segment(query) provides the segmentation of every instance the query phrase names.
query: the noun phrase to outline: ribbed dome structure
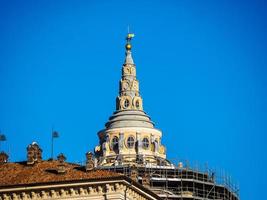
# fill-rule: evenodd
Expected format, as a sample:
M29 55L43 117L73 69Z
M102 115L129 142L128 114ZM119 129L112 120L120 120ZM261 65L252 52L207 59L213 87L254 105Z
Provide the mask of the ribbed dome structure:
M134 110L121 110L123 111L118 111L114 112L112 116L110 117L108 122L105 125L107 130L108 129L116 128L129 127L139 127L150 128L154 128L154 124L150 119L150 118L144 111Z

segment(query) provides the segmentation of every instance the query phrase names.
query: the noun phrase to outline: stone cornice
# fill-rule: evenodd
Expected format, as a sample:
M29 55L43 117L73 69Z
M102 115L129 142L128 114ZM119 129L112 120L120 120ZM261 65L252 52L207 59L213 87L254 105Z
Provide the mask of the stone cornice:
M112 196L123 200L126 194L128 199L134 199L147 200L158 199L155 195L151 195L144 191L139 187L124 180L115 180L113 181L101 181L78 183L55 184L53 185L31 186L27 187L28 186L21 187L0 189L0 200L23 200L46 199L71 199L76 198L83 199L81 198L92 199L102 199L106 196L107 199Z

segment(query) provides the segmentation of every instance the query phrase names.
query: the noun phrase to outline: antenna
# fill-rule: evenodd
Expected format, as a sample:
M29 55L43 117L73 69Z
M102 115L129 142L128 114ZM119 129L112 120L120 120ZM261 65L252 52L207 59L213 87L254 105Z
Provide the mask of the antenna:
M128 33L127 31L128 35L130 32L130 28L128 24L127 29Z

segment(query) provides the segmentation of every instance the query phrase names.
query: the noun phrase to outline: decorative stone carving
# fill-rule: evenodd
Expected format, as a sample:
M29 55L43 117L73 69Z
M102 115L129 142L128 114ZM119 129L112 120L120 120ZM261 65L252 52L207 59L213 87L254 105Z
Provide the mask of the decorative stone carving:
M157 165L157 157L161 157L162 159L166 159L165 148L160 146L160 140L162 136L162 132L154 127L154 124L149 117L143 110L143 101L141 96L139 93L139 82L136 76L136 68L131 55L131 48L126 47L126 56L125 61L122 67L122 74L119 87L119 94L116 99L116 110L105 125L105 128L98 133L100 146L97 146L95 156L98 161L98 166L113 166L120 165L117 155L123 155L122 165L126 165L133 166L137 160L140 165L145 165L147 161L148 165ZM135 141L135 148L130 148L127 144L127 140L122 140L136 134ZM111 136L111 141L108 147L104 139L105 134ZM117 138L116 143L116 148L114 148L113 141L115 137ZM144 158L136 155L142 155L147 156L146 162ZM147 138L143 143L142 141L144 137ZM124 135L119 135L122 131ZM154 137L151 138L151 133ZM166 165L170 165L166 162ZM127 43L127 45L131 45Z
M14 200L18 200L19 198L17 194L16 193L12 193L12 197L10 197Z
M162 154L166 154L165 149L165 147L161 145L159 148L159 153Z
M76 193L74 189L72 188L70 188L70 196L73 196L71 197L76 196Z
M37 198L37 194L35 192L31 192L31 197L32 199L36 199Z
M120 83L120 87L121 91L129 90L130 89L130 85L129 81L125 79L126 80L121 80Z
M153 146L152 151L156 153L158 153L159 149L159 146L158 141L152 133L151 138L151 142Z
M88 171L93 170L95 166L94 165L93 153L92 152L88 152L87 154L86 152L86 171Z
M45 191L41 191L41 195L43 199L46 199L48 197L46 192Z
M128 64L124 66L122 70L123 71L122 76L127 76L131 75L132 76L136 76L136 71L134 66Z
M102 150L102 153L103 157L107 157L105 156L108 155L110 151L110 139L108 134L107 136L106 134L105 139L101 146Z
M98 186L97 188L98 194L102 194L103 192L103 187L102 186Z
M60 192L61 197L65 197L66 195L66 191L63 189L61 189Z
M106 184L105 187L106 189L106 193L110 193L111 192L111 188L110 184Z
M91 187L89 187L89 194L95 194L96 193L95 188Z
M119 183L115 183L115 191L118 191L120 188L120 184Z
M141 200L148 200L141 195L136 191L122 183L111 183L109 184L99 184L92 186L86 187L86 186L74 188L60 188L54 189L56 188L50 189L48 188L44 190L28 191L18 191L18 193L5 193L0 194L0 200L29 200L40 199L44 200L49 199L70 199L74 198L81 199L86 199L92 197L95 199L102 199L104 195L111 195L110 197L113 199L118 199L127 192L127 199L132 200L136 199Z
M56 190L51 190L51 196L52 198L56 198L57 196L56 192L54 191Z
M150 187L150 176L148 172L145 172L142 178L142 185L146 187Z
M24 192L23 191L21 197L22 195L22 200L26 200L30 199L26 193Z
M3 200L9 200L9 196L7 194L3 194Z

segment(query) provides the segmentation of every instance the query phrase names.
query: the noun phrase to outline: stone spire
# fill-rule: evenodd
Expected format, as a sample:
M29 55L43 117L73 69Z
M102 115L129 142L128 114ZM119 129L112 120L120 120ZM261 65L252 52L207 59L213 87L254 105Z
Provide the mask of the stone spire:
M134 65L133 59L131 53L131 51L129 50L126 51L126 56L124 64L130 64Z
M148 115L143 111L143 101L139 91L139 83L136 77L136 67L133 60L131 51L132 49L131 41L134 35L129 33L126 38L126 46L125 59L122 68L122 73L120 81L119 92L116 101L116 110L105 125L105 129L98 131L99 145L95 147L95 158L98 166L110 166L125 165L130 166L139 165L144 165L147 163L156 166L163 163L168 166L170 164L165 160L166 156L166 152L165 148L161 143L162 132L154 127L154 124ZM145 178L144 184L149 185L149 176ZM137 176L133 171L132 173L133 177Z
M136 78L136 67L133 60L131 50L132 48L131 41L134 36L134 34L128 34L126 38L126 43L125 47L126 49L126 55L124 63L122 69L122 76L120 82L119 95L117 98L117 104L116 109L117 111L128 110L143 110L142 101L142 99L139 93L139 83L137 79Z

